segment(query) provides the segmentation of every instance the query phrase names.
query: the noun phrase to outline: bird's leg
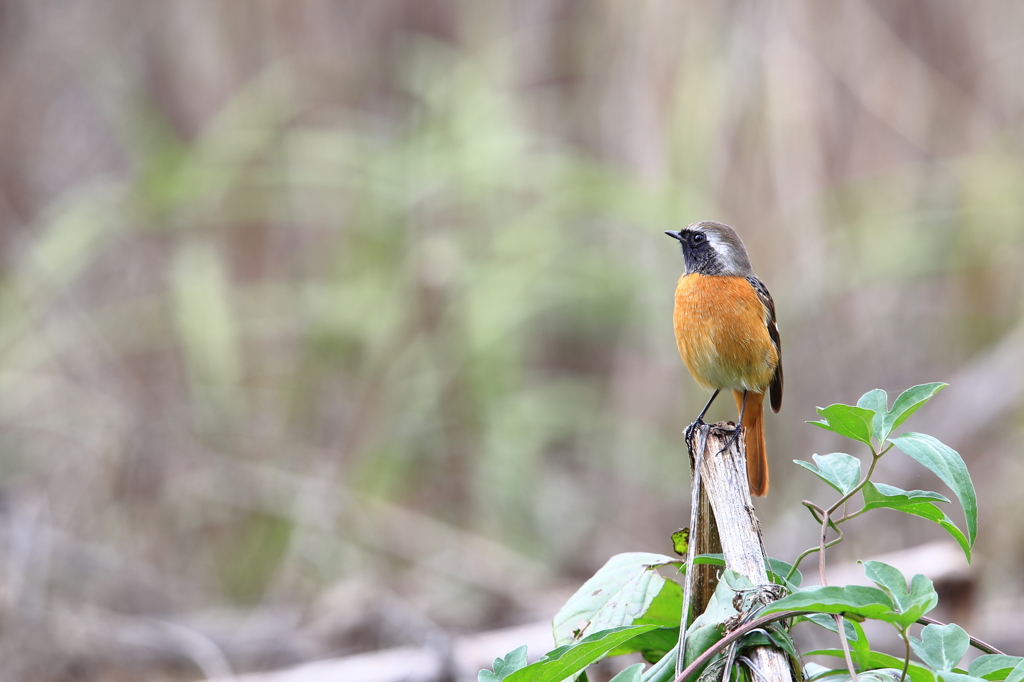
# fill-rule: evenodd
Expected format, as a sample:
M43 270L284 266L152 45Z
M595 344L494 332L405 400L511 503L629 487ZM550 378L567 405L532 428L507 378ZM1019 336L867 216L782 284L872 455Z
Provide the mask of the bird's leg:
M742 430L743 418L745 411L745 407L747 396L747 390L744 390L739 417L739 421L734 428L733 435L728 440L718 454L720 454L732 446L737 439Z
M694 422L693 422L686 428L685 435L686 440L688 443L695 427L704 423L703 418L710 407L720 392L721 389L716 389Z

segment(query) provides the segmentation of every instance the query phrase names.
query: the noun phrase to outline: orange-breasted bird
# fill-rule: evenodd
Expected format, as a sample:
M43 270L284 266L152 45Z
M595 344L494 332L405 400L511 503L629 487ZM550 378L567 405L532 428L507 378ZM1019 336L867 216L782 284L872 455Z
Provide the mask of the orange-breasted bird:
M733 227L713 221L701 221L677 232L665 232L681 243L685 272L680 278L675 292L674 327L678 350L690 373L699 384L714 393L697 418L698 424L722 389L732 390L743 431L750 493L756 496L765 496L770 488L763 424L763 400L765 392L769 392L771 408L777 413L781 407L783 391L781 347L773 299L765 286L755 275L743 244Z

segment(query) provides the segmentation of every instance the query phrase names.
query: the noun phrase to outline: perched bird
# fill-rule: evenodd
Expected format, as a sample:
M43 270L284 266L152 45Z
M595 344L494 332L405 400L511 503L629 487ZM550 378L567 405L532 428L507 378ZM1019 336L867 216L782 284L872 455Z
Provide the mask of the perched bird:
M764 284L756 277L743 244L733 228L715 221L701 221L677 232L665 232L680 242L685 268L675 291L674 327L678 350L690 373L699 384L714 393L695 422L699 424L721 389L732 390L744 436L749 487L752 495L763 496L768 493L769 479L763 424L763 401L765 391L770 392L770 405L776 413L782 407L783 377L780 339L773 300Z

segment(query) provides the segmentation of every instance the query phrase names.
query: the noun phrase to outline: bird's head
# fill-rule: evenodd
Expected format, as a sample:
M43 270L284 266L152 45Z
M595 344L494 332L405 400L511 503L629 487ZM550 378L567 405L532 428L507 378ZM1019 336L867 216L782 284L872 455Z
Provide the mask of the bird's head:
M743 243L734 229L727 225L713 221L702 221L690 225L679 232L669 231L664 232L680 242L686 268L686 274L696 273L707 275L739 276L743 277L752 276L753 271Z

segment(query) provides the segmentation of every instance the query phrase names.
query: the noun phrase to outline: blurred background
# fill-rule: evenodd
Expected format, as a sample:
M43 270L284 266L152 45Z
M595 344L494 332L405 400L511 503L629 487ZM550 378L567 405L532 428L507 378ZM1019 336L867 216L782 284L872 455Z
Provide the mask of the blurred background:
M954 555L956 619L975 635L1024 653L1024 451L1020 426L1024 393L1024 6L1010 0L984 3L868 0L753 2L380 0L376 2L5 0L0 3L0 680L195 680L395 647L447 647L461 635L544 620L613 553L670 550L669 533L687 523L689 474L681 432L707 399L679 361L670 322L674 287L683 266L677 244L661 233L709 217L736 226L777 305L787 387L783 412L766 417L773 492L757 504L770 554L789 560L815 541L816 528L800 499L830 500L830 491L790 461L853 446L807 424L820 406L931 381L951 383L906 426L935 436L962 452L980 495L980 531L973 565ZM940 527L881 510L853 522L830 562L866 558L944 539ZM879 481L950 493L921 466L895 453L882 462ZM710 417L732 418L731 400L720 400Z

